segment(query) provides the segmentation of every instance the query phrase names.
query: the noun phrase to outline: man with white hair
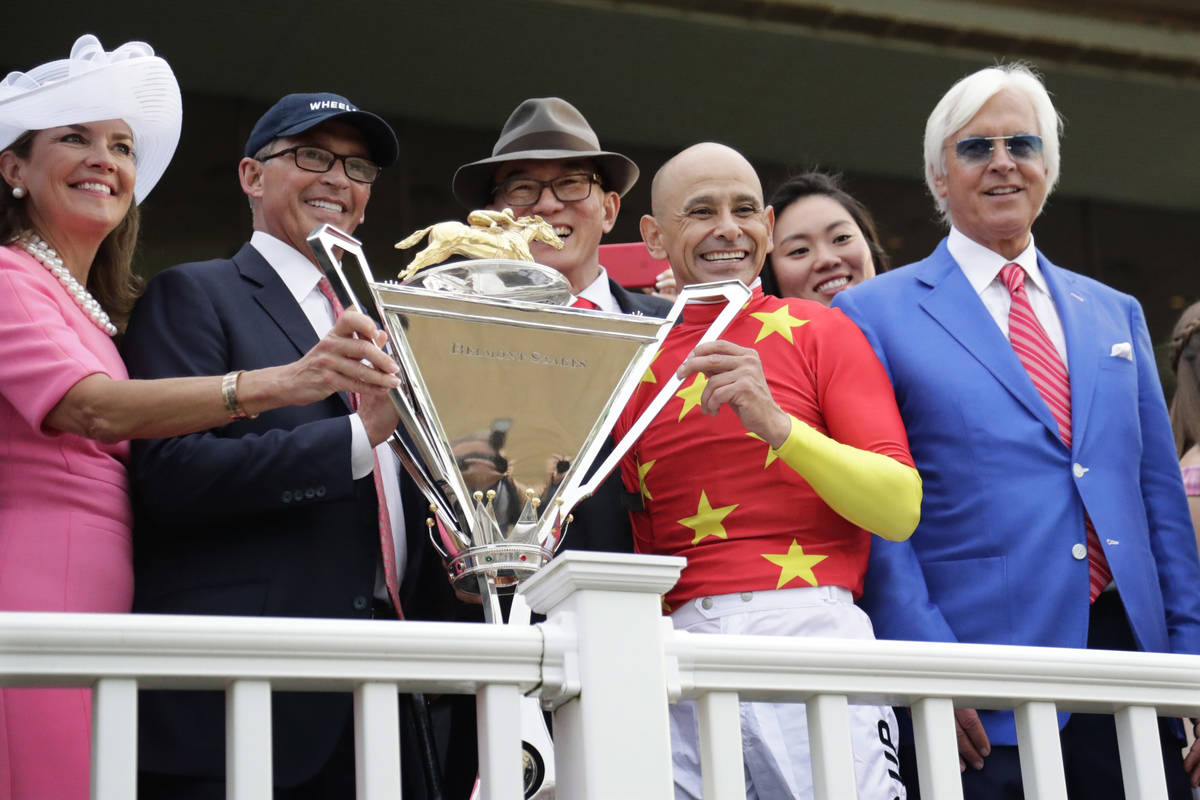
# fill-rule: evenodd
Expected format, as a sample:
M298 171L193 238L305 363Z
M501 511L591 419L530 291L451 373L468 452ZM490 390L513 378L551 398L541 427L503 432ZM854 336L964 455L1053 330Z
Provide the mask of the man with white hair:
M1200 653L1200 568L1156 365L1142 310L1134 298L1054 265L1035 246L1031 228L1059 174L1059 118L1040 79L1023 65L983 68L954 85L928 117L924 147L927 184L951 231L931 256L842 293L833 302L861 326L889 373L925 490L920 524L908 542L874 542L863 603L881 638L1188 653ZM1023 797L1013 713L957 709L965 797L978 799ZM1068 793L1072 797L1123 797L1114 723L1111 716L1059 714ZM1170 797L1189 796L1173 725L1162 723L1161 731Z

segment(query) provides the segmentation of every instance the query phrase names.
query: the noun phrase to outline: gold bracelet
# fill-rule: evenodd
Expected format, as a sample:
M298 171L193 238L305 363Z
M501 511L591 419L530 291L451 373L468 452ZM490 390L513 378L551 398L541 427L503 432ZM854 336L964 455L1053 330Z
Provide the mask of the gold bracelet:
M257 418L257 414L251 415L246 413L239 403L237 393L237 383L244 370L234 370L223 376L221 384L221 393L226 409L232 420Z

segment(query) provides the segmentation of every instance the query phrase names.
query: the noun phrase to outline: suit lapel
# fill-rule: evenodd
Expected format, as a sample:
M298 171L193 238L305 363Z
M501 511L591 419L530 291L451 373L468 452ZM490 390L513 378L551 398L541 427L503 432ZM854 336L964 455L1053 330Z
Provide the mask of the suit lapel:
M921 307L985 368L995 377L997 381L1057 438L1058 427L1048 407L1035 388L1026 370L962 271L949 253L944 239L933 255L923 263L916 277L930 287L930 291L920 303Z
M253 246L247 244L232 258L243 278L257 285L253 295L256 302L275 323L295 348L297 359L317 344L318 338L309 320L276 271ZM338 393L349 411L350 407L349 399L344 392Z
M634 313L641 313L640 309L635 307L631 293L627 291L611 278L608 278L610 291L620 311L627 314Z
M1095 306L1091 294L1072 274L1053 265L1039 253L1039 266L1045 277L1061 321L1066 341L1072 412L1072 442L1082 441L1096 384L1098 365L1097 352L1094 345L1096 327Z

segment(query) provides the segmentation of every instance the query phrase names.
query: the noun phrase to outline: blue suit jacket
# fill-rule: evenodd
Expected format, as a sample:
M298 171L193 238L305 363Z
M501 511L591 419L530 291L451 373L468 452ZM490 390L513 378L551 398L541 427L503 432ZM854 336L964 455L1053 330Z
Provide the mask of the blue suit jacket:
M134 496L135 611L153 613L369 618L380 551L374 478L351 479L348 398L335 395L306 406L282 408L194 435L133 443L131 473ZM155 276L136 308L122 349L133 378L214 375L293 362L318 342L313 327L276 272L253 247L246 245L232 258L180 265ZM140 701L140 768L170 774L223 775L223 699L211 693L147 692ZM348 694L280 694L273 703L275 782L287 786L305 779L325 763L352 710ZM400 593L407 617L444 618L456 609L448 582L426 538L423 503L406 480L402 483L409 555Z
M930 257L871 280L837 296L834 302L863 329L891 378L924 490L921 521L911 539L902 543L874 541L863 603L881 638L1086 648L1089 613L1088 560L1074 557L1073 546L1085 543L1084 509L1094 522L1140 649L1200 654L1200 564L1152 349L1141 308L1134 298L1038 258L1065 330L1071 388L1073 445L1069 451L1058 437L1056 423L1024 368L943 242ZM1012 714L981 713L993 743L1016 743Z

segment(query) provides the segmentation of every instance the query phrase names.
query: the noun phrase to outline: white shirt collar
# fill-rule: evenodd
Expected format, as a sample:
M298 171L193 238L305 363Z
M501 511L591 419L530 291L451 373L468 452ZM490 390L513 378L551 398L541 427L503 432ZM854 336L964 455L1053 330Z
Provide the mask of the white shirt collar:
M600 310L610 312L619 313L620 309L613 296L608 281L608 277L605 268L601 265L598 276L576 296L583 298L595 304Z
M976 242L952 226L947 241L947 248L977 293L982 293L986 287L996 280L1001 269L1008 263L1018 263L1024 270L1028 280L1032 280L1037 287L1049 296L1049 288L1038 266L1036 249L1032 233L1026 248L1015 259L1008 259Z
M321 271L306 257L284 242L265 232L256 230L251 237L250 243L275 270L298 303L304 300L316 287L322 275Z

